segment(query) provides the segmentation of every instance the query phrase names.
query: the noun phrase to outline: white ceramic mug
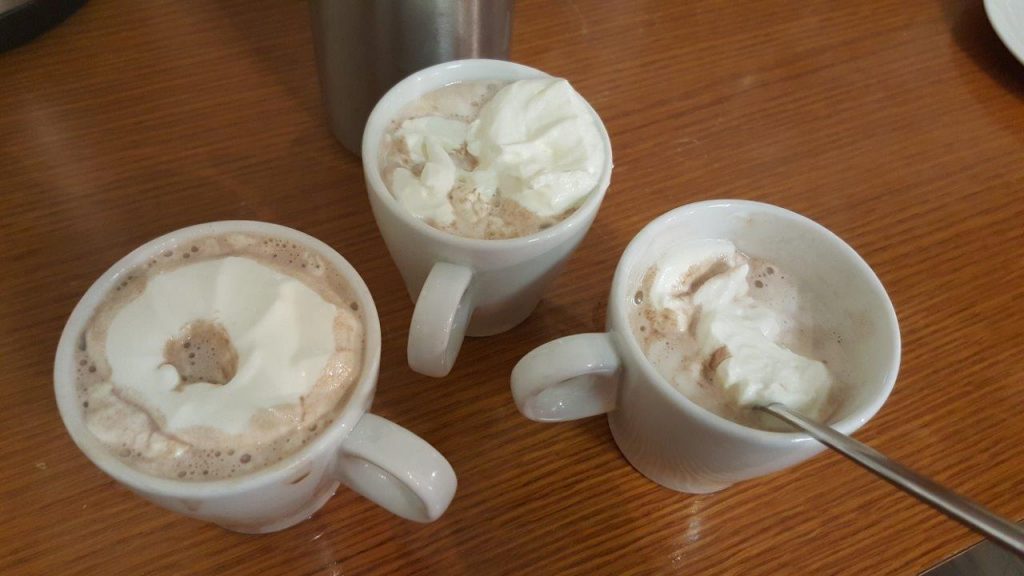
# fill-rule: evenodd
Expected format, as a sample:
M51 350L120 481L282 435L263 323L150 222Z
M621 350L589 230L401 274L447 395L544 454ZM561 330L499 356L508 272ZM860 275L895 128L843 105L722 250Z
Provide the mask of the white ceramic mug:
M409 367L422 374L439 377L449 373L465 336L487 336L507 331L526 319L539 302L543 292L588 230L595 217L610 181L612 162L610 140L598 115L590 109L604 141L606 164L599 183L573 214L547 229L525 237L491 240L466 238L440 231L419 220L400 205L387 189L380 174L379 153L382 138L390 123L404 108L424 94L456 82L491 80L515 80L549 76L541 71L510 62L494 60L462 60L437 65L418 72L397 84L381 99L369 117L363 137L363 165L371 205L380 232L416 306L411 323L408 345Z
M345 259L323 242L290 228L261 222L226 221L196 225L167 234L140 246L105 272L89 289L72 312L57 348L54 372L56 398L63 421L73 440L90 460L115 480L147 499L170 510L241 532L260 533L282 530L309 517L327 502L340 482L398 516L420 522L433 521L445 511L456 490L456 477L448 461L428 443L400 426L368 412L377 384L381 345L380 326L374 302L363 280ZM366 331L362 371L347 401L331 424L307 446L276 464L249 474L215 481L182 481L149 476L125 464L96 439L86 426L76 393L75 347L94 311L125 273L145 264L149 258L195 239L229 233L254 233L294 242L316 252L342 274L356 296Z
M749 201L719 200L691 204L672 210L649 223L628 245L617 267L609 298L607 332L570 336L547 343L527 354L514 368L510 382L517 408L530 419L549 422L570 420L606 413L615 441L629 462L649 479L679 492L704 493L720 490L736 482L772 473L802 462L821 451L824 447L805 434L768 432L743 426L703 409L671 386L646 359L631 330L628 307L644 273L672 246L696 239L728 239L746 254L769 261L788 271L802 293L829 303L829 318L816 318L827 331L833 330L842 340L849 364L847 390L831 426L851 435L880 409L894 385L900 361L900 336L893 306L876 275L854 250L827 229L802 216L775 206Z

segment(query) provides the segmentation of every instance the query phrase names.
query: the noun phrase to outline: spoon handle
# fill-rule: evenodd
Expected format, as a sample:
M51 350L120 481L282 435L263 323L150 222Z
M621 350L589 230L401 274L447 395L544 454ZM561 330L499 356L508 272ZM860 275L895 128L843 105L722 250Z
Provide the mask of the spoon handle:
M973 501L950 490L928 478L892 460L870 447L825 425L814 422L778 403L774 403L759 408L804 431L815 439L953 518L974 529L1019 555L1024 556L1024 529Z

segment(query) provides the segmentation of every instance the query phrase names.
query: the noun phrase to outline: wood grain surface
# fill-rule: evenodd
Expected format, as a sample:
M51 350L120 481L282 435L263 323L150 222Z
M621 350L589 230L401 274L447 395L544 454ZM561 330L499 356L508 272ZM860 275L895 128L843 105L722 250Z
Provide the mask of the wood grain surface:
M315 73L307 4L300 2L94 0L61 26L0 60L0 574L913 574L973 544L980 538L831 453L792 469L703 497L673 493L642 478L617 451L603 417L559 425L533 424L516 413L507 384L512 365L530 349L557 336L602 329L610 280L620 252L643 224L672 207L700 199L739 197L776 203L817 220L844 238L873 266L895 302L904 341L901 375L889 402L857 436L880 450L1018 520L1024 519L1024 68L998 43L978 0L789 1L785 0L521 0L516 7L512 59L570 79L602 116L612 137L616 165L607 199L588 237L531 319L506 334L467 341L453 373L439 381L411 373L404 358L412 306L371 218L359 161L339 147L327 130ZM384 332L382 371L374 409L438 446L458 472L459 490L445 517L429 526L402 521L343 488L313 519L276 535L246 536L174 515L117 486L78 451L61 426L52 391L52 359L63 324L79 297L110 264L144 241L182 226L219 219L258 219L291 226L327 241L353 263L374 293Z

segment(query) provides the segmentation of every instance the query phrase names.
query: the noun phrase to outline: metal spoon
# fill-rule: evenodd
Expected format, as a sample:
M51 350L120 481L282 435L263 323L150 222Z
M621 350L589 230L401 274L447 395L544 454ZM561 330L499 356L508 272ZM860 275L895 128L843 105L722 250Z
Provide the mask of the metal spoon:
M779 403L774 403L758 408L802 430L820 442L880 476L893 484L951 517L974 529L1019 555L1024 556L1024 529L1012 522L995 514L979 504L944 487L937 483L892 460L870 447L829 427L810 420Z

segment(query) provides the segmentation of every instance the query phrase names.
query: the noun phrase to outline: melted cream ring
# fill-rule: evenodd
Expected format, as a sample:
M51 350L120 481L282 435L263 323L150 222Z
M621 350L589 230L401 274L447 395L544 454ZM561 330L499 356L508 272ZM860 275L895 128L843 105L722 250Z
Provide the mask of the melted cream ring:
M275 406L295 404L313 388L336 348L333 324L338 309L301 281L248 258L235 256L188 265L157 275L150 280L141 294L118 311L107 332L106 349L113 387L144 407L165 431L173 432L193 427L210 427L233 435L244 431L255 414ZM164 349L168 341L177 336L184 326L199 319L219 323L227 332L238 355L238 371L224 386L201 382L181 387L177 370L165 361Z

